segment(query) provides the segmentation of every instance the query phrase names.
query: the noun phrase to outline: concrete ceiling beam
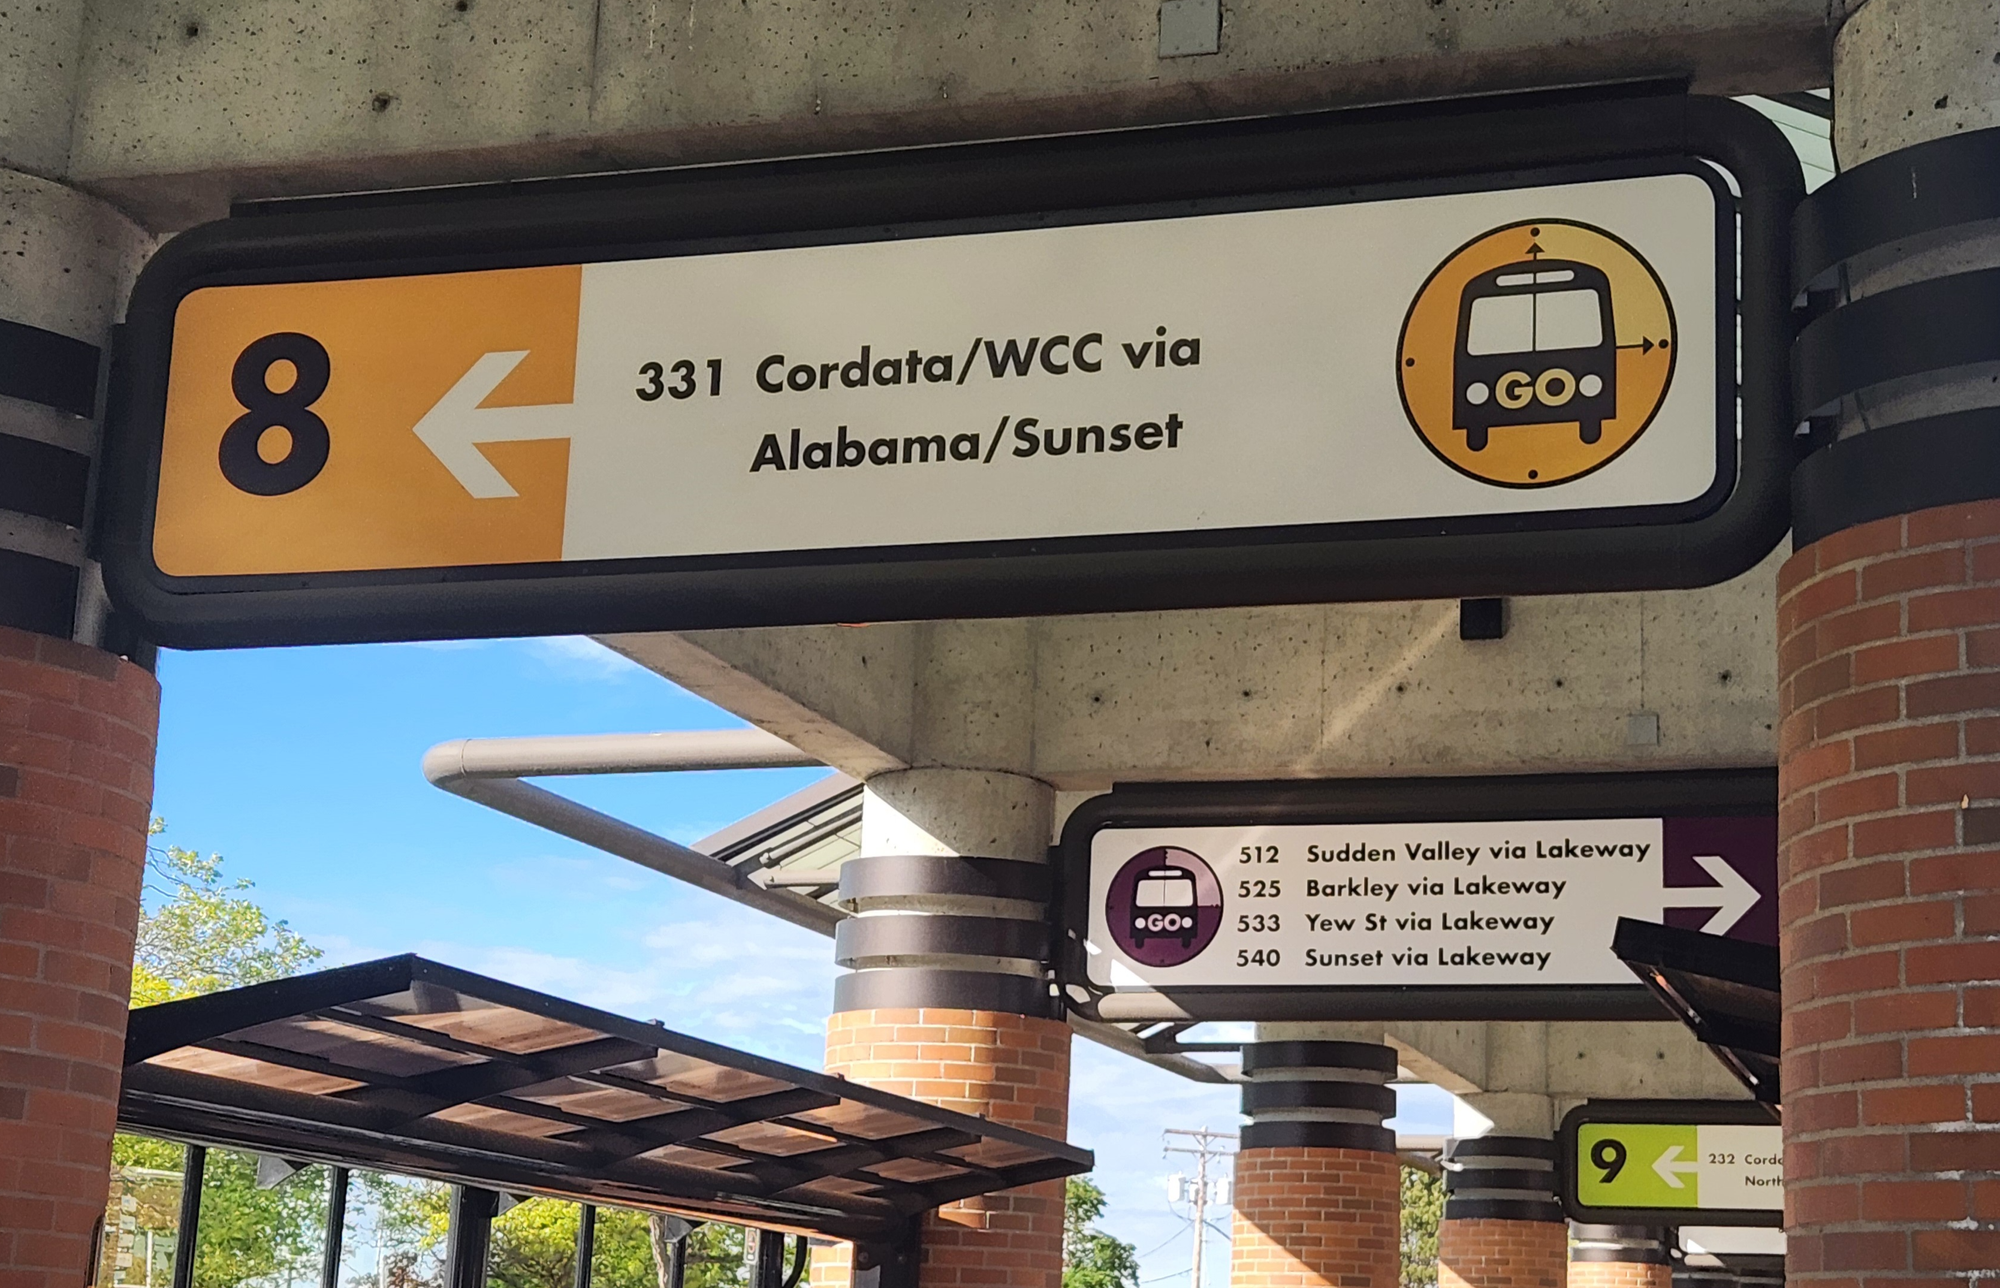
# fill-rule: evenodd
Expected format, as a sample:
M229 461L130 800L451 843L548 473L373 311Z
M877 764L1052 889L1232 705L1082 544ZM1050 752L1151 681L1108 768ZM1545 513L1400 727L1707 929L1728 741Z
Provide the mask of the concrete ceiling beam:
M1218 54L1161 58L1157 0L941 6L918 0L828 0L798 5L680 0L325 0L308 6L188 5L179 0L101 0L89 6L70 177L122 203L157 230L219 215L233 198L473 181L1078 130L1641 78L1685 78L1707 93L1784 92L1827 85L1833 30L1825 0L1690 0L1676 5L1578 5L1542 0L1497 5L1456 0L1274 0L1224 5Z

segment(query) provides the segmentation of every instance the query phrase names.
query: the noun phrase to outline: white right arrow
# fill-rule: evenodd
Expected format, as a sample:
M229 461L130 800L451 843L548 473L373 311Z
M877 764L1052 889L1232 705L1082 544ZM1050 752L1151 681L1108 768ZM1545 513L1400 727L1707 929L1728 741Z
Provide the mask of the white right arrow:
M1668 1147L1652 1165L1653 1169L1670 1188L1677 1189L1685 1188L1685 1183L1680 1177L1680 1173L1698 1173L1701 1167L1697 1161L1678 1161L1683 1146L1676 1144Z
M1718 885L1705 888L1674 887L1661 890L1662 908L1715 907L1716 911L1702 928L1703 933L1720 935L1728 933L1762 898L1760 891L1722 857L1713 855L1698 855L1693 858Z
M513 497L519 494L475 444L505 441L564 439L572 437L573 403L483 408L479 405L528 355L527 351L487 353L480 357L414 426L415 434L473 497L483 499Z

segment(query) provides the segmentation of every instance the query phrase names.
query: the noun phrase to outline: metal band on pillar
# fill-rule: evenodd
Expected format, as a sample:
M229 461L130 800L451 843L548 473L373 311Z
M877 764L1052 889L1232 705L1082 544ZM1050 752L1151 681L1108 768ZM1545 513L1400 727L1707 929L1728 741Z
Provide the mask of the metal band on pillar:
M1445 1220L1494 1219L1561 1223L1565 1219L1557 1194L1554 1141L1546 1139L1511 1135L1448 1140L1442 1155L1446 1199L1443 1214Z
M1641 1226L1600 1225L1572 1223L1569 1258L1572 1263L1608 1263L1662 1265L1671 1265L1668 1235L1665 1230Z
M999 858L888 854L851 859L841 869L837 902L855 915L836 927L835 961L853 972L835 981L835 1011L943 1007L1046 1017L1053 1009L1048 983L1050 875L1043 864Z
M1793 475L1794 546L1800 549L1841 530L1894 515L2000 497L2000 412L1987 379L2000 364L2000 268L1985 267L1924 277L1850 299L1846 285L1861 270L1908 262L1916 265L2000 217L2000 128L1943 137L1875 158L1840 174L1806 199L1794 216L1793 283L1810 316L1795 342L1792 355L1795 419L1815 426L1815 441L1834 440L1805 458ZM1964 386L1941 402L1895 404L1927 386Z
M1241 1131L1241 1149L1301 1147L1336 1148L1394 1153L1396 1136L1382 1123L1396 1112L1395 1093L1388 1084L1398 1069L1394 1049L1371 1043L1329 1041L1257 1042L1243 1047L1242 1070L1245 1080L1241 1110L1252 1121Z
M80 572L85 558L84 528L91 470L87 419L94 413L100 352L95 346L42 328L0 318L0 396L37 406L12 415L0 414L0 623L69 639L74 629Z

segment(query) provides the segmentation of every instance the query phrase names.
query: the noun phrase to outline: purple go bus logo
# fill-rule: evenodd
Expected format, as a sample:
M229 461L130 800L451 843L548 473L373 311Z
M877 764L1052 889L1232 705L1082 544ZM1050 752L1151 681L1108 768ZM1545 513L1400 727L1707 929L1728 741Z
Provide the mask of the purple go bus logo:
M1194 959L1212 942L1222 922L1222 888L1210 865L1195 853L1181 847L1161 846L1144 850L1125 863L1116 873L1107 892L1105 912L1110 932L1118 947L1134 961L1151 966L1176 966Z

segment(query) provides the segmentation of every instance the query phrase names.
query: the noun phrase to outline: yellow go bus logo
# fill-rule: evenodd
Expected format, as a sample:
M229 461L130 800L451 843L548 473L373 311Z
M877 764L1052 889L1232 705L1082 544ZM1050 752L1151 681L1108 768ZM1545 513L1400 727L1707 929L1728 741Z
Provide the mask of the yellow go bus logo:
M1463 474L1501 486L1544 487L1578 478L1609 463L1642 435L1666 398L1677 350L1672 304L1656 272L1633 247L1602 229L1570 221L1540 219L1491 230L1458 249L1431 273L1407 313L1397 353L1402 401L1413 427L1435 454Z

